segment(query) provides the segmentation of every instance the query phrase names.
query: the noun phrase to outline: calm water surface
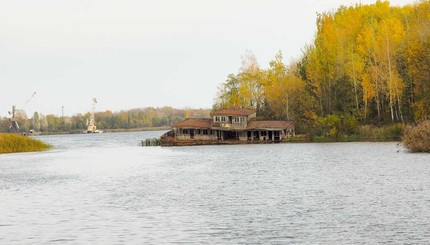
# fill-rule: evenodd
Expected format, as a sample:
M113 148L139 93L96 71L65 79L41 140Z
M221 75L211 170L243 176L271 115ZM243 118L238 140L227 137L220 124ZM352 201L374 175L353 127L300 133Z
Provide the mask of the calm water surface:
M163 132L136 132L86 135L40 136L39 138L54 145L54 149L47 152L0 155L0 244L163 244L167 243L230 244L371 244L377 243L426 244L430 243L430 154L411 154L395 143L286 144L182 147L178 148L138 147L140 140L159 135Z

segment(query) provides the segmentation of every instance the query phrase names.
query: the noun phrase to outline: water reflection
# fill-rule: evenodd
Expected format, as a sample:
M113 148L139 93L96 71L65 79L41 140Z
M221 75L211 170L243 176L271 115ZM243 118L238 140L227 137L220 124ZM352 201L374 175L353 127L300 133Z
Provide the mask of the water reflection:
M411 154L399 149L396 143L298 144L216 146L182 147L178 148L138 147L140 140L161 134L161 132L139 132L92 135L50 136L41 137L57 147L51 152L0 155L0 244L64 243L68 244L97 243L101 244L136 243L154 244L167 243L247 243L340 244L351 243L427 243L429 239L430 171L428 154Z

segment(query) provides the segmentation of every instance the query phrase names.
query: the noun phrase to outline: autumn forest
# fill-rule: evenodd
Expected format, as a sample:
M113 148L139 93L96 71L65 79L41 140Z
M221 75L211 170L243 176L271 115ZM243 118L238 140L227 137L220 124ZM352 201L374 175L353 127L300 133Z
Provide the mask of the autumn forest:
M381 126L399 123L413 123L429 119L430 115L430 1L422 1L415 4L401 7L390 6L389 2L378 1L374 4L340 7L336 12L322 13L317 16L317 31L313 43L305 47L301 58L288 64L283 63L283 55L280 51L270 63L268 69L261 69L252 52L247 52L242 58L242 65L239 73L230 75L220 87L215 107L255 107L262 119L271 119L294 120L304 130L326 127L327 131L350 130L366 124Z

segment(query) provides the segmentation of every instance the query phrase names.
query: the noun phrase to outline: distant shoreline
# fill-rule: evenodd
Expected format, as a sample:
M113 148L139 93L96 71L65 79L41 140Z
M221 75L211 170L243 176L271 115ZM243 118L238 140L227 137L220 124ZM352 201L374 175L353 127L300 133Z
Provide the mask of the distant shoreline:
M133 128L125 129L127 128L115 129L101 129L104 133L108 133L125 132L132 132L151 131L157 131L168 130L172 128L170 127L146 127L144 128ZM40 135L58 135L77 134L83 134L83 130L74 130L73 131L69 131L49 132L41 132ZM31 136L31 134L28 135Z

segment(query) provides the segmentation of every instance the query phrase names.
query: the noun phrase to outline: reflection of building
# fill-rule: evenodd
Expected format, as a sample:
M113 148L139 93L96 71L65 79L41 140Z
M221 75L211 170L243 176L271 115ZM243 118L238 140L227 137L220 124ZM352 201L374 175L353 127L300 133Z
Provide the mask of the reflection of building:
M204 119L187 119L174 125L171 131L162 136L161 141L161 145L194 145L198 144L251 143L257 143L280 142L283 138L287 138L294 135L294 123L287 121L261 121L255 120L256 114L256 110L250 109L223 109L215 111L211 114L212 118Z

